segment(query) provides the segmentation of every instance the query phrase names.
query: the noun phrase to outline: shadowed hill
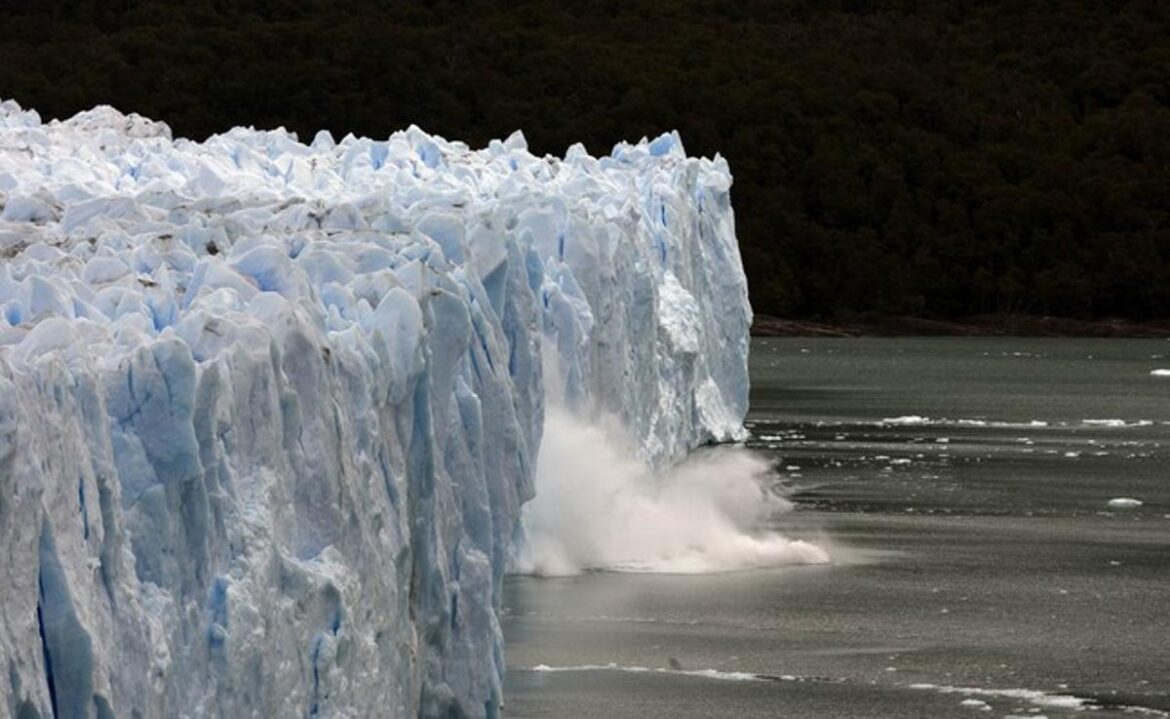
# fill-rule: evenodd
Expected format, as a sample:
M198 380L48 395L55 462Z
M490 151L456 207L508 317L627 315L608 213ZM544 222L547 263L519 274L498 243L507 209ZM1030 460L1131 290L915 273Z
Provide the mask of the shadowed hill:
M327 2L323 0L4 2L7 31L0 39L0 93L53 118L103 102L168 122L178 134L200 138L233 125L286 126L308 140L318 128L380 136L411 123L476 146L522 127L535 151L558 153L580 140L593 152L607 152L615 141L679 128L691 154L723 153L732 163L740 238L756 311L782 316L830 318L865 312L949 318L993 312L1144 318L1170 316L1170 12L1164 0L1113 1L722 0L598 2Z

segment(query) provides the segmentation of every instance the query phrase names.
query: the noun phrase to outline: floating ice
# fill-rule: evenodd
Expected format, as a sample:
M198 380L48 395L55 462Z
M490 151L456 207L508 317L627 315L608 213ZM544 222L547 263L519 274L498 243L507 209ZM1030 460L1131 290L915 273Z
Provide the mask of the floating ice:
M308 146L288 132L235 129L201 143L172 139L167 125L102 107L50 124L10 101L0 104L0 546L0 656L6 669L0 704L21 716L497 716L504 663L497 611L522 502L531 497L546 403L555 403L582 422L613 416L639 461L664 470L698 444L744 437L749 310L729 199L730 175L725 161L687 158L676 135L617 148L598 160L576 145L562 159L533 157L519 133L478 152L412 128L383 139L319 136Z
M1150 426L1154 423L1149 420L1100 419L1086 419L1081 421L1084 426L1114 428L1129 428Z
M1137 499L1121 497L1108 500L1108 506L1112 508L1125 509L1137 508L1143 505L1143 502Z
M1155 369L1150 372L1151 376L1164 377L1170 377L1170 369Z
M885 418L869 424L880 427L916 426L961 427L992 428L1000 429L1041 428L1054 425L1062 427L1074 427L1137 428L1151 426L1153 422L1145 419L1129 420L1112 418L1108 419L1086 419L1078 421L1057 421L1031 420L1026 422L965 418L932 418L915 415Z
M932 420L926 417L914 415L901 416L882 419L880 424L893 425L898 425L913 426L930 424Z
M745 672L724 671L710 668L693 670L647 667L634 665L626 666L611 662L603 665L593 664L555 667L543 664L532 667L531 671L545 674L591 672L620 672L640 674L665 674L735 682L750 681L797 681L797 677L764 675Z
M931 690L944 694L957 694L962 696L1012 699L1027 702L1036 706L1076 710L1091 708L1095 706L1090 700L1069 694L1051 693L1036 690L1011 688L1007 689L998 689L974 687L960 687L922 683L910 684L909 688L919 690Z

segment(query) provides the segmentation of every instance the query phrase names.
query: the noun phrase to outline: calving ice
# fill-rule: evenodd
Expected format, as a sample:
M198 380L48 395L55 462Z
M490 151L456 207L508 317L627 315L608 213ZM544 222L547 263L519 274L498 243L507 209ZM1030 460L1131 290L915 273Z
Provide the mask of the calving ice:
M496 715L504 661L498 615L502 577L522 536L519 508L532 496L546 407L585 422L606 416L645 465L668 468L699 444L740 438L747 401L748 302L729 199L730 175L725 161L689 158L673 133L595 158L576 145L562 159L532 156L520 134L477 151L412 128L381 140L320 134L307 146L289 132L235 129L201 143L172 138L166 125L103 107L48 124L10 101L0 105L0 601L0 705L14 717Z

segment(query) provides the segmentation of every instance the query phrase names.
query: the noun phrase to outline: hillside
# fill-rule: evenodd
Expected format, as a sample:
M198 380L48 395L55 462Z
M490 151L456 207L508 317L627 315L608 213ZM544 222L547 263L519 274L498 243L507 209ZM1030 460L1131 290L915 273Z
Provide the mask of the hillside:
M947 319L995 312L1145 319L1170 316L1170 5L1161 0L1103 2L1050 0L969 1L747 0L561 2L326 2L322 0L119 2L6 3L6 32L0 39L0 95L60 118L99 102L167 121L178 134L199 139L234 125L287 126L307 141L319 127L380 137L409 124L478 145L522 127L534 151L560 154L574 141L603 153L616 141L678 128L691 154L724 153L732 165L739 236L756 311L782 317L831 319L866 312Z

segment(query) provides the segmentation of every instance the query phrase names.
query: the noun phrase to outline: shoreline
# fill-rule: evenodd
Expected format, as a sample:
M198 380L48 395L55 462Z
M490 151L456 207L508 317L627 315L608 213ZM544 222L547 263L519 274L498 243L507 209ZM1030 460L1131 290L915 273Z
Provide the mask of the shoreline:
M758 313L754 318L751 330L752 337L894 337L901 336L1032 337L1170 338L1170 319L1143 321L1135 321L1115 318L1090 320L1031 315L984 315L953 320L941 320L906 316L867 315L845 320L823 321L783 318Z

